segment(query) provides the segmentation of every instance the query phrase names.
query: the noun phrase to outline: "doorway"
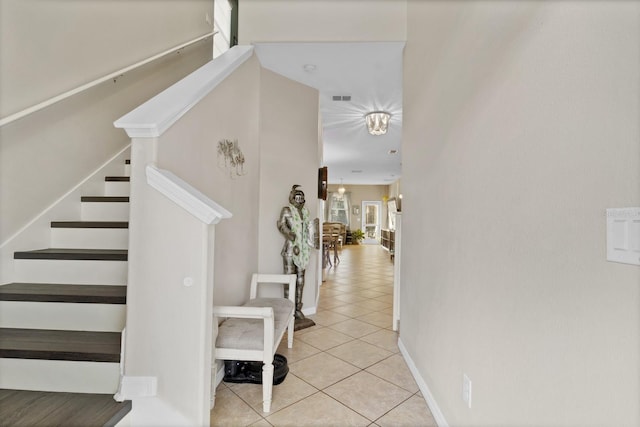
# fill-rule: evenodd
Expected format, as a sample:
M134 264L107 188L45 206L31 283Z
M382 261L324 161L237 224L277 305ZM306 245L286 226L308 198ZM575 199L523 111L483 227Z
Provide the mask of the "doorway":
M382 203L379 201L362 201L362 223L363 231L365 235L362 244L380 244L381 217Z

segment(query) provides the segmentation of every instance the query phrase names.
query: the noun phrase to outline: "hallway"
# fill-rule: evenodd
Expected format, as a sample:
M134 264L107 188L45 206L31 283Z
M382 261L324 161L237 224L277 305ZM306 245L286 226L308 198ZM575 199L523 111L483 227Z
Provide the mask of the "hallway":
M216 405L211 414L211 426L437 426L397 346L397 333L392 331L393 265L390 261L388 252L378 245L347 245L340 251L341 262L335 267L326 270L326 280L321 287L318 312L311 317L317 326L295 332L293 349L287 349L285 339L277 352L287 357L290 370L284 383L273 387L272 413L262 414L262 390L260 385L221 383L217 390Z

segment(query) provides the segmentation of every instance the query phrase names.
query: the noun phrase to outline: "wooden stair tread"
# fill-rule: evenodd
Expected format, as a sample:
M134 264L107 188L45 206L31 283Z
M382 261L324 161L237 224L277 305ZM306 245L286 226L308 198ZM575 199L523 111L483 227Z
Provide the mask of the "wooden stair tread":
M116 332L75 331L63 330L25 329L17 328L0 328L0 357L7 358L36 359L81 361L104 362L116 363L120 361L121 334Z
M126 176L106 176L105 179L106 182L130 182L130 177Z
M0 389L0 412L1 416L0 425L6 426L23 427L67 426L72 427L107 427L115 426L125 415L131 411L132 401L116 402L111 394L98 394L51 392Z
M91 260L114 261L127 261L128 250L124 249L84 249L62 248L49 248L27 251L20 251L14 252L14 259L39 259L62 260Z
M127 196L82 196L81 198L81 202L110 202L108 203L115 202L129 202L129 197Z
M39 283L10 283L5 285L0 286L0 301L20 301L43 302L86 303L113 304L126 304L126 286L118 285L85 285L63 284Z
M96 228L119 229L128 228L128 221L51 221L51 228Z

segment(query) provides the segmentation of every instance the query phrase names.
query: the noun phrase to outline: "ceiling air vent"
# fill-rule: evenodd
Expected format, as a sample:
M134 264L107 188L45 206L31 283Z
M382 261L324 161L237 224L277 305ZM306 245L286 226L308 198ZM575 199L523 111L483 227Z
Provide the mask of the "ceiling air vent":
M351 173L361 173L364 171L360 170L352 170Z
M351 95L333 95L332 98L333 101L351 101Z

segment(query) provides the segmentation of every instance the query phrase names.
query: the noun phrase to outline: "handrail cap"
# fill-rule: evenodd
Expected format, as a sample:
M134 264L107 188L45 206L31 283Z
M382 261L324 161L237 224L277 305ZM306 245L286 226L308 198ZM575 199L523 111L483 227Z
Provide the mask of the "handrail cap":
M216 224L222 219L232 218L232 214L207 196L171 172L167 170L160 169L151 164L146 166L146 175L148 184L205 224Z
M234 46L223 54L207 63L184 78L114 122L114 127L124 129L130 138L151 138L160 136L244 62L252 56L254 46Z

